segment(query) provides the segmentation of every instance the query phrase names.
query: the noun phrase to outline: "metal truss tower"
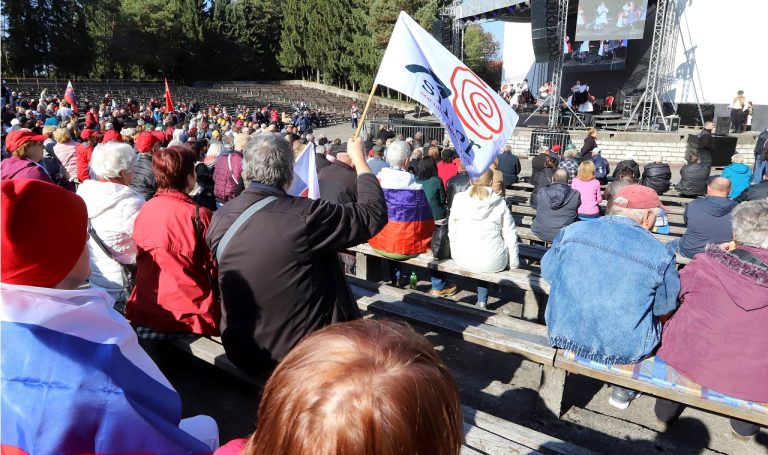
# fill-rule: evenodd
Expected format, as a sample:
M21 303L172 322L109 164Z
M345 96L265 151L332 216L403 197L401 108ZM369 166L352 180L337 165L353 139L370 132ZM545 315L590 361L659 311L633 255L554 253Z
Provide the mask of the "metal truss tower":
M660 97L669 90L672 66L674 65L676 37L676 0L658 0L655 18L647 78L645 91L641 98L639 124L640 130L648 131L652 129L655 115L661 115L666 129L666 122L663 118L663 112Z
M559 40L556 47L558 51L555 57L550 54L552 66L552 96L554 96L554 102L549 110L548 126L550 129L558 127L560 118L560 109L558 108L561 95L563 64L564 55L563 52L563 47L565 39L567 16L569 4L569 0L559 0L558 5L556 29L554 35Z

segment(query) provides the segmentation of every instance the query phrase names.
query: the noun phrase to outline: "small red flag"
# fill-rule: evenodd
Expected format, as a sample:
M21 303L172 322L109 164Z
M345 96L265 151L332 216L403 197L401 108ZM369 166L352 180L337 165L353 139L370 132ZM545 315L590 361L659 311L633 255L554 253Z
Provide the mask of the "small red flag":
M166 77L165 82L165 112L171 112L174 110L173 106L173 102L170 89Z

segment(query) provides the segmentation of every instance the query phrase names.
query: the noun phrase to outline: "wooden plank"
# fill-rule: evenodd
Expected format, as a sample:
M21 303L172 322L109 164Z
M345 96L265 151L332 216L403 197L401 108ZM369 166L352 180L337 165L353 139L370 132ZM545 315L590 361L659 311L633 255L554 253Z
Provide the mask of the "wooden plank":
M535 450L543 450L564 455L594 455L596 453L567 442L512 422L506 421L497 417L474 409L467 406L462 406L463 415L465 422L502 437L506 439L511 440Z
M202 337L197 338L178 338L170 341L170 343L200 359L225 371L243 380L259 387L264 387L267 378L254 376L245 373L232 364L226 356L223 346L218 342L208 338Z
M680 195L681 194L675 190L671 189L659 196L662 201L684 203L688 203L696 199L695 197L688 197ZM533 185L529 183L525 182L518 182L512 185L513 189L519 190L523 190L528 192L532 191ZM521 174L520 177L524 177ZM604 188L604 185L600 186Z
M527 201L530 197L531 193L530 191L518 190L511 190L507 189L506 192L506 197L513 198L521 199L525 199L526 202L521 205L528 205ZM665 204L666 211L671 214L682 215L686 207L679 205L675 205ZM607 206L607 201L603 200L600 205L604 207ZM689 198L676 198L679 199L685 199L685 203L691 202Z
M517 234L522 239L531 240L544 241L536 236L530 229L533 222L533 217L528 216L524 216L517 214L512 214L515 221ZM653 236L663 243L667 243L673 240L681 237L681 235L675 235L655 234L654 232Z
M451 334L474 344L492 349L497 351L516 354L534 362L550 364L553 360L554 350L548 346L530 342L475 326L470 322L457 317L450 316L428 311L413 305L409 305L402 302L388 301L380 297L363 297L358 299L358 306L365 311L384 316L396 318L428 328Z
M509 207L513 214L516 213L525 215L536 216L536 209L530 206L526 205L513 205ZM668 218L670 222L675 223L683 224L683 220L682 215L678 215L668 214ZM674 226L670 226L670 232L682 235L684 234L686 229L683 227Z
M506 270L501 272L487 273L473 272L462 269L456 265L452 259L442 260L438 260L426 255L420 255L416 257L398 262L405 263L419 267L441 271L452 274L476 279L482 281L538 292L549 294L549 284L538 274L529 270L519 269ZM384 257L377 253L367 244L362 244L355 247L349 248L349 250L369 255Z
M464 436L466 445L489 455L541 455L541 453L530 448L487 431L464 422Z
M370 295L378 293L414 305L419 305L431 310L462 317L479 325L490 326L489 329L495 328L504 329L506 334L545 346L549 348L546 326L514 318L487 310L478 308L474 305L467 304L430 296L413 290L396 288L388 285L368 282L349 276L347 276L355 295ZM364 293L359 289L367 289L369 293Z
M753 422L763 426L768 426L768 415L744 410L712 401L682 392L661 387L642 381L592 369L563 357L559 349L555 361L555 367L577 374L597 379L605 382L636 390L651 395L680 403L726 416Z
M472 448L465 445L462 445L460 453L460 455L485 455L484 453Z

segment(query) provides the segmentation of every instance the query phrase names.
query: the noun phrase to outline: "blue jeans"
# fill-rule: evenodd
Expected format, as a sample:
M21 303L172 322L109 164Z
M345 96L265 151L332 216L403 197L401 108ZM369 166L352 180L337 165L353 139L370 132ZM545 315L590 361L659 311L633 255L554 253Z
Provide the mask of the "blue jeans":
M688 257L681 252L680 247L681 238L677 238L673 240L672 240L666 244L668 248L676 254L679 254L684 257Z
M583 214L578 214L578 218L582 221L586 221L599 218L602 216L600 215L602 214L598 213L593 215Z
M483 302L487 303L488 299L488 288L478 284L477 289L477 301L479 302Z
M763 168L768 165L768 161L762 160L759 155L755 157L755 163L753 173L753 183L759 183L762 179L763 172Z

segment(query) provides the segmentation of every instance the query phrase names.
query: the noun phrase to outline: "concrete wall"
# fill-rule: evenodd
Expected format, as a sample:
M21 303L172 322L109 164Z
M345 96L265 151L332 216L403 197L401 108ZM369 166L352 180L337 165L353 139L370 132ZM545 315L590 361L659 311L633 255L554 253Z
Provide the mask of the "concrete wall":
M685 163L684 157L688 132L672 133L654 133L614 132L600 131L598 135L597 143L601 149L602 156L611 161L619 161L632 158L641 164L657 161L681 164ZM513 152L521 157L527 156L530 145L532 129L518 128L508 142L513 148ZM756 135L750 134L743 134L738 137L736 152L745 155L745 162L752 164L754 160L753 152L756 140ZM586 131L569 131L572 142L580 149L586 135Z
M368 98L368 94L363 94L349 90L341 89L337 87L308 81L298 80L286 80L276 82L277 85L299 86L321 90L326 92L359 100L363 103L360 107L363 107ZM374 96L373 102L382 106L386 106L406 111L412 110L416 108L416 104Z

